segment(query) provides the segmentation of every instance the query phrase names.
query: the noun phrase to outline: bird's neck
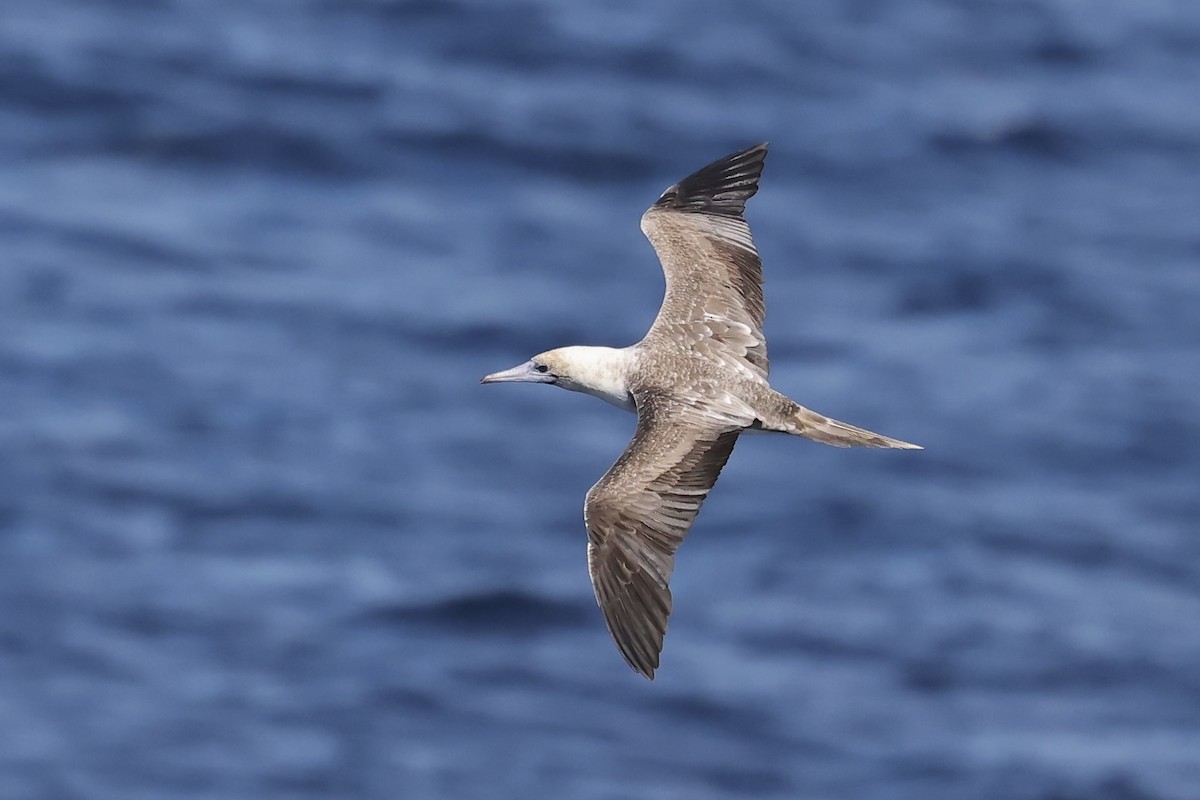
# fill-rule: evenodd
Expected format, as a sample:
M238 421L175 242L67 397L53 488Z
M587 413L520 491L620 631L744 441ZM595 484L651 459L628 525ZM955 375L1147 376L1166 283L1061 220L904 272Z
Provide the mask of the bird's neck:
M570 379L562 382L564 388L590 394L628 411L635 411L633 400L628 388L627 377L633 355L632 348L621 348L580 346L568 348L572 367Z

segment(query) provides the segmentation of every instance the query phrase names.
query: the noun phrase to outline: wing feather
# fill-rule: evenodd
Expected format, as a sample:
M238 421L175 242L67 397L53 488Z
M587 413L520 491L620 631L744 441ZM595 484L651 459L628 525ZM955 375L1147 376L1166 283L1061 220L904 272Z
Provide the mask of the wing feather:
M641 227L660 259L666 280L665 298L648 337L662 336L684 341L722 361L741 363L763 377L770 371L762 325L765 314L761 261L743 214L746 201L757 192L768 144L762 143L714 162L667 189L642 218Z
M588 561L595 595L616 646L633 669L652 679L658 664L671 607L670 578L674 568L674 556L733 449L740 431L683 424L668 398L642 395L638 400L639 424L629 447L588 493L585 503L585 522L588 529Z

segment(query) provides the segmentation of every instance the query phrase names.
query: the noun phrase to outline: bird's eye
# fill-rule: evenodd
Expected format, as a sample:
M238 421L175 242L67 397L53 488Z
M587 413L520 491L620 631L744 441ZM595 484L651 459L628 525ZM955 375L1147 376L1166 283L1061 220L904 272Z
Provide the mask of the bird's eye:
M548 372L548 366L544 364L535 364L535 370L540 373L544 373Z

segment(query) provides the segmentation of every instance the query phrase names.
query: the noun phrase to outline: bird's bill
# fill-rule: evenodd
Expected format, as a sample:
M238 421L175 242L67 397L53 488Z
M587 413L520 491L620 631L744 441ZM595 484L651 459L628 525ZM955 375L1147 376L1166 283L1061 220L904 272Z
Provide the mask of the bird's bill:
M510 369L486 375L481 379L481 383L516 382L544 382L548 383L554 381L554 376L546 372L537 371L535 363L531 360Z

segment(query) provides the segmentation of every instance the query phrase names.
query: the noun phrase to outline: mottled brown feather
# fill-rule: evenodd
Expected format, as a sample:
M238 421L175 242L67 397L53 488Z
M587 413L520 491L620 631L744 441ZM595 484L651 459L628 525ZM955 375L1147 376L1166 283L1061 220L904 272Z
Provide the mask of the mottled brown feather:
M646 338L679 335L680 327L686 327L720 346L720 359L743 363L763 377L770 371L762 325L765 314L761 261L743 214L746 201L756 193L768 146L764 143L716 161L669 188L643 216L640 226L660 258L667 286L660 311ZM711 323L732 325L721 331L713 331Z
M643 391L636 396L639 420L633 440L616 462L587 494L584 517L588 532L588 561L595 594L609 630L621 654L633 669L651 679L658 666L671 607L669 583L677 550L730 455L740 431L684 424L672 398Z

